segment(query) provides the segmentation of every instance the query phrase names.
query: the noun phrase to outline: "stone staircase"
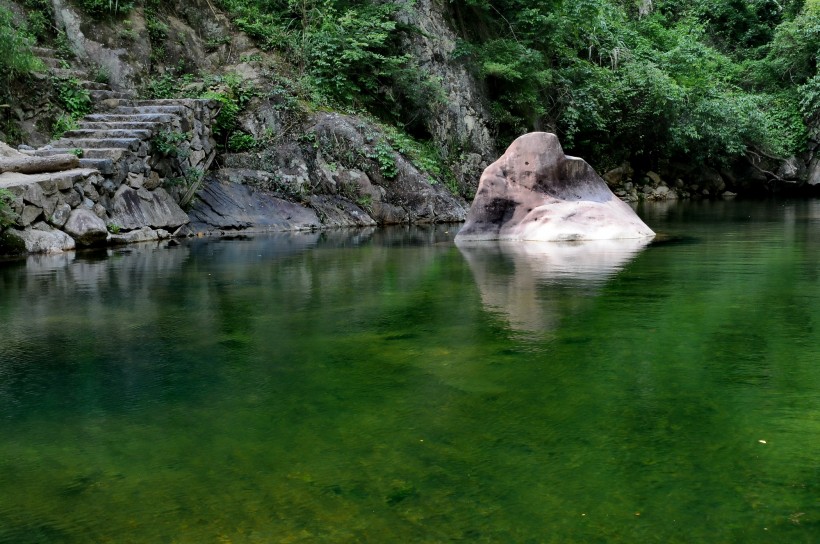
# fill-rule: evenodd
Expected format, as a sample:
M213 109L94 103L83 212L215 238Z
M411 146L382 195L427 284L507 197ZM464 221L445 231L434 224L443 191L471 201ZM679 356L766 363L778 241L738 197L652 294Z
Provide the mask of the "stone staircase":
M89 68L72 66L69 62L59 57L59 53L55 49L44 47L33 47L32 51L45 65L54 77L66 79L76 79L80 87L88 91L92 101L98 102L109 99L131 98L136 94L129 91L115 91L108 83L91 80Z
M93 245L107 238L112 243L107 227L115 227L114 242L156 239L156 232L172 231L189 220L178 204L191 198L196 187L190 180L207 170L216 153L216 146L211 134L211 125L220 108L217 102L203 99L139 100L130 92L114 90L108 84L93 81L88 71L69 65L58 57L55 50L36 47L35 52L57 77L75 78L90 94L94 112L79 120L77 128L66 132L61 137L38 149L22 148L19 152L35 157L71 154L79 156L80 169L30 176L0 174L0 186L9 190L16 196L14 207L20 218L21 238L29 251L51 251L47 247L68 248L65 232L80 245ZM160 133L174 134L174 154L161 155L153 144ZM95 237L88 237L68 228L80 216L99 231ZM50 235L56 229L55 241L43 241L45 232Z
M151 151L151 139L161 131L188 133L196 129L192 135L192 140L199 140L203 134L201 113L216 106L212 101L191 99L173 100L136 100L134 91L116 91L106 83L91 80L88 69L73 67L59 57L57 50L35 46L33 50L56 77L73 78L89 93L95 111L80 120L76 129L65 132L62 137L37 150L22 150L32 156L45 156L69 153L79 155L81 167L97 169L116 185L122 182L130 172L149 176L153 165L147 160ZM213 144L207 137L202 141L180 145L180 151L191 159L179 165L180 174L191 168L207 169L214 152Z
M80 166L87 168L95 168L116 184L121 183L130 172L148 176L160 162L158 157L152 157L152 138L161 132L176 133L191 133L190 142L182 142L179 147L180 155L188 157L177 167L181 174L192 168L206 169L211 161L205 159L214 153L213 142L209 142L207 137L203 140L201 127L199 133L194 132L195 126L202 127L202 122L196 122L200 114L214 106L211 101L194 99L158 100L106 99L105 107L97 107L97 111L82 118L78 124L78 128L64 133L62 137L39 149L27 151L30 155L43 156L71 153L80 156ZM159 174L168 174L168 167Z

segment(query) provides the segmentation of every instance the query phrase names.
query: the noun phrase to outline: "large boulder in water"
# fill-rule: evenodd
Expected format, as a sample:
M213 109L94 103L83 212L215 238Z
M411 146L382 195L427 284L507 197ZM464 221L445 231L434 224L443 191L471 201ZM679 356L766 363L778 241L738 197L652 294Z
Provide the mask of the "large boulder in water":
M561 241L642 238L655 235L653 231L639 218L632 208L614 195L600 176L582 159L565 155L556 134L535 132L520 137L513 142L502 157L488 167L481 176L477 193L467 217L466 223L457 236L456 240L516 240Z

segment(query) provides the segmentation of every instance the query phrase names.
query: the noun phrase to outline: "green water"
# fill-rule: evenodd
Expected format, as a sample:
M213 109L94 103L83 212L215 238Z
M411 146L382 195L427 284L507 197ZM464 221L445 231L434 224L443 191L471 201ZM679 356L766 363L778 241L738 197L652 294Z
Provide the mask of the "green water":
M170 248L131 247L111 252L32 258L0 264L0 541L5 543L532 542L568 543L819 542L820 527L820 201L800 202L671 204L640 211L664 241L645 247L562 248L546 256L533 247L458 248L451 242L457 226L186 242Z

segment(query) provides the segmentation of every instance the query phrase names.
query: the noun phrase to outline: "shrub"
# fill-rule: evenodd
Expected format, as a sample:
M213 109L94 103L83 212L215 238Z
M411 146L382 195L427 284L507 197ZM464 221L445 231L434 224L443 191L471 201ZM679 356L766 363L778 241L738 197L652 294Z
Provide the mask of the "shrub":
M100 17L108 15L124 15L130 12L135 6L134 0L76 0L83 11L95 17Z
M76 119L71 114L63 114L58 116L52 127L52 136L56 139L61 138L65 132L77 129L79 125Z
M92 108L92 104L89 92L80 86L79 81L73 78L55 78L55 83L60 104L74 119L79 118L90 112Z
M0 73L6 76L7 82L15 77L43 69L43 63L31 53L31 48L34 42L27 32L25 26L21 27L14 21L12 13L0 5Z
M154 135L151 141L153 152L164 157L185 158L186 154L179 146L190 139L190 134L177 131L164 130Z
M386 179L393 179L398 175L398 171L395 156L395 152L391 146L385 140L380 140L374 145L373 150L366 156L375 160L379 167L380 172Z
M234 152L241 152L251 150L257 146L257 141L252 135L239 131L235 131L229 136L228 143L228 150Z

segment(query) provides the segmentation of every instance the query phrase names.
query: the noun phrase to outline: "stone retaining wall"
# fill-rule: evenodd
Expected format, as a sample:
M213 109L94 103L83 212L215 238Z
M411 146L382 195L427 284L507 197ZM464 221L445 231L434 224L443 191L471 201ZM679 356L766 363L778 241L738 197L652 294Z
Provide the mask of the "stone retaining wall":
M8 172L0 174L0 189L7 189L13 197L10 204L18 220L3 233L3 252L57 252L84 246L149 240L167 237L190 220L180 205L191 197L217 151L210 127L220 107L216 101L190 99L158 101L109 101L106 111L86 116L78 129L42 149L28 151L31 156L47 156L82 149L81 166L95 166L52 173L25 175ZM161 155L154 144L161 134L185 134L185 139L174 143L174 153Z

